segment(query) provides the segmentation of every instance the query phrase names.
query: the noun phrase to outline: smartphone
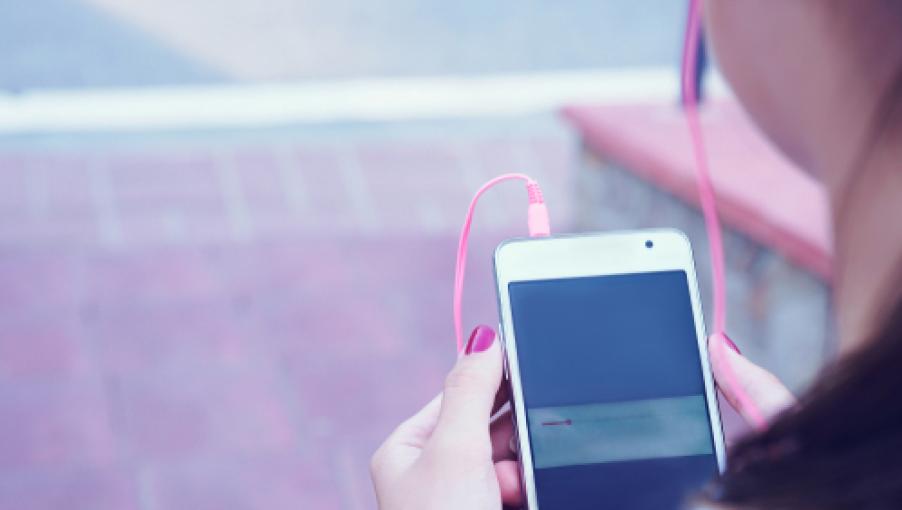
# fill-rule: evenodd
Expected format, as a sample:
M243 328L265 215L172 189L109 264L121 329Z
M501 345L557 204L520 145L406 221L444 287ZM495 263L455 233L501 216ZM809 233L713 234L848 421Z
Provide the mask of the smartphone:
M706 337L691 246L686 235L674 230L646 230L506 241L495 250L495 267L506 375L510 382L515 434L519 450L524 497L530 510L633 509L665 510L685 507L686 499L724 469L724 444L713 378L708 361Z

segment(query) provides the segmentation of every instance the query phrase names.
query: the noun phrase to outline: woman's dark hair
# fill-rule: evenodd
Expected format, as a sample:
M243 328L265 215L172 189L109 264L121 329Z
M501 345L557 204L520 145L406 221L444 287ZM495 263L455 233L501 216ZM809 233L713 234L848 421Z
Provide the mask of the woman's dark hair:
M768 429L743 440L731 450L727 472L707 489L704 495L707 502L735 509L776 510L878 510L902 508L902 299L885 316L885 326L868 344L827 370L794 408L777 417Z

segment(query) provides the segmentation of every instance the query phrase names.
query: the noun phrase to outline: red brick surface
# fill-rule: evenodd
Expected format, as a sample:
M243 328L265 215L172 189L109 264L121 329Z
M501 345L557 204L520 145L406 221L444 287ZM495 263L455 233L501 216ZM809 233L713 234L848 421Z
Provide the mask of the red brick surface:
M109 417L106 395L96 380L90 380L50 382L45 381L4 385L0 390L0 416L4 417L0 425L0 472L9 475L26 472L34 468L75 467L109 464L116 457L116 443Z
M41 151L0 149L0 334L0 510L67 508L164 510L173 509L362 509L374 507L366 465L370 454L389 431L438 392L444 373L454 360L449 304L456 234L471 192L490 175L516 170L537 174L551 196L565 196L567 140L557 134L439 139L374 139L340 142L225 143L218 139L100 147L92 145ZM496 321L489 263L492 245L506 235L522 233L523 190L516 186L490 194L477 219L466 310L468 323Z
M127 467L92 468L50 467L0 477L0 510L57 510L63 508L88 508L98 510L140 510L136 477L133 470Z

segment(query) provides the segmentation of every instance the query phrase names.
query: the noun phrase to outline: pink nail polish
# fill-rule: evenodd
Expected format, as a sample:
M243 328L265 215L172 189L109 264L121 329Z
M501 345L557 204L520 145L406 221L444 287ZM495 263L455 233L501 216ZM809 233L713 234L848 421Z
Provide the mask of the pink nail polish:
M742 355L742 353L736 344L724 333L721 336L723 337L724 341L728 347L738 354Z
M483 325L478 325L473 331L470 336L465 349L465 354L477 353L482 352L490 348L495 341L496 335L494 331L491 327Z

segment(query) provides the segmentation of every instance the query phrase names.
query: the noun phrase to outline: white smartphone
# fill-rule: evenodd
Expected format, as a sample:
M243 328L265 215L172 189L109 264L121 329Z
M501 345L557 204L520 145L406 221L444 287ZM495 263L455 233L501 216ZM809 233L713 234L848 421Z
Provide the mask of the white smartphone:
M495 250L495 267L505 359L505 373L511 384L513 418L520 457L525 502L530 510L572 510L605 508L666 510L684 507L686 498L723 470L725 457L722 431L714 383L709 364L705 331L691 247L686 235L674 230L646 230L579 236L568 236L506 241Z

